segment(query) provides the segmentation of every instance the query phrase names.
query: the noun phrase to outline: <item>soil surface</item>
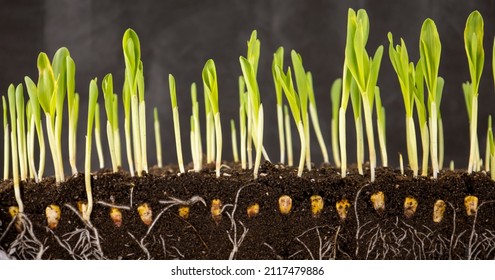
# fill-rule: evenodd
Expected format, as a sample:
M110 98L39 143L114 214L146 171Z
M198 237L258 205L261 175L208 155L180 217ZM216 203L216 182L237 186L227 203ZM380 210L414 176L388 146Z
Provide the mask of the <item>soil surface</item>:
M495 259L495 184L483 171L469 175L462 171L442 171L436 180L424 177L412 178L410 172L402 176L398 170L387 168L377 168L375 182L369 183L369 174L359 175L353 168L344 179L336 168L325 166L304 172L302 178L297 177L297 169L265 162L260 168L259 178L254 180L251 172L242 170L238 165L224 166L221 178L215 178L214 166L208 166L200 173L189 172L178 175L176 166L152 169L141 177L131 177L126 172L114 173L107 169L92 175L92 189L95 202L90 223L84 223L77 211L77 202L86 202L84 175L67 178L66 182L57 185L53 178L46 178L38 184L30 181L22 183L22 196L25 207L24 215L15 222L8 213L9 207L16 205L11 181L2 181L0 185L0 249L18 259L231 259ZM49 230L44 209L51 204L59 205L62 213L57 229ZM145 202L152 208L153 222L150 226L143 223L136 208ZM443 218L438 224L433 221L433 205L438 199L445 200L446 206ZM375 211L369 197L379 191L385 194L385 211ZM476 213L468 217L464 204L465 196L474 195L479 199ZM290 214L280 214L278 200L283 194L292 197L292 208ZM325 207L317 217L312 214L310 199L314 195L321 195ZM406 197L414 197L418 203L415 213L409 218L404 215L404 202ZM109 216L111 205L121 207L122 223L118 228ZM350 204L345 220L339 217L335 204L346 198ZM222 204L220 219L214 219L210 211L213 199L220 199ZM255 203L259 204L259 215L248 217L247 208ZM179 216L179 208L189 203L189 218Z

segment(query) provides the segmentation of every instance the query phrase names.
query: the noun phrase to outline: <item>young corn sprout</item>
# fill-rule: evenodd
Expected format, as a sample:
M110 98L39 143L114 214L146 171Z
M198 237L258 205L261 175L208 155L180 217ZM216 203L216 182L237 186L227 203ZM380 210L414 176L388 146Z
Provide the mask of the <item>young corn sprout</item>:
M385 167L389 166L388 165L388 158L386 146L386 118L385 109L382 105L380 92L379 87L375 87L375 99L377 114L377 124L379 143L382 162L382 166Z
M299 99L298 100L300 105L302 124L303 122L305 141L305 146L306 166L308 170L311 170L310 142L309 123L309 116L307 111L308 107L308 83L306 73L303 67L302 60L301 56L293 50L291 52L291 58L293 66L296 82L298 95Z
M154 125L155 139L156 147L157 161L157 165L160 169L161 168L163 167L162 156L161 134L160 129L160 124L158 116L158 111L156 107L154 109Z
M285 133L285 137L287 145L287 150L288 166L293 166L293 155L292 140L292 136L290 122L290 118L287 105L284 105L284 119Z
M10 133L11 137L12 164L13 181L15 198L18 205L19 212L22 213L24 212L24 206L21 197L20 183L19 176L19 160L17 135L17 123L16 100L16 90L15 86L11 84L8 89L8 99L10 115L11 125L12 123L12 129ZM20 88L20 84L19 86L17 88Z
M20 181L25 181L28 177L27 152L26 140L25 121L25 109L23 87L21 83L16 87L15 94L15 103L16 109L15 109L17 121L17 128L12 132L17 133L17 141L18 153L20 176Z
M246 106L247 100L247 94L245 90L245 84L243 76L239 76L238 82L239 86L239 98L240 102L239 111L240 135L240 141L241 163L241 169L247 169L246 160L246 153L247 129L246 125L247 105Z
M341 95L342 83L342 79L338 78L332 84L330 92L332 108L331 131L332 152L335 164L337 168L340 168L341 162L340 163L339 141L338 137L339 113L339 108Z
M95 121L95 139L97 151L97 153L99 161L99 165L100 169L104 169L104 162L103 151L101 141L101 136L100 117L100 113L99 104L97 101L95 109L95 117L94 115Z
M131 29L127 29L124 35L122 44L126 68L125 71L124 90L124 108L126 116L125 120L126 140L127 152L129 164L132 176L134 172L132 165L139 176L141 176L143 171L147 172L146 127L144 92L144 80L143 65L141 60L140 45L139 39L136 33ZM133 147L130 146L131 142L130 135L131 123L132 119L132 139ZM134 150L134 163L130 158L132 154L132 150Z
M88 202L84 212L82 214L84 220L89 222L93 206L93 202L91 182L91 160L92 140L93 124L97 105L98 93L97 81L98 80L94 79L90 82L89 91L88 115L87 124L86 142L85 157L85 185L87 197Z
M438 118L438 149L439 155L438 160L439 169L440 171L443 167L444 155L444 136L443 123L442 119L441 112L440 110L437 110ZM440 108L443 91L444 85L444 80L442 77L438 77L437 95L436 97L437 103L437 107ZM478 170L481 168L481 161L476 161L479 163ZM478 151L478 158L480 158L479 155L479 148Z
M250 106L250 114L247 115L248 119L252 119L252 139L256 150L256 154L253 172L254 178L258 178L258 172L261 160L263 145L263 107L260 100L260 95L256 76L260 50L260 42L256 36L256 31L253 31L250 39L248 42L248 53L247 58L241 56L239 59L248 93L248 106ZM248 144L251 140L248 135Z
M410 75L410 79L412 79L411 85L409 85L413 88L414 96L414 102L419 121L420 131L422 146L422 171L421 176L428 176L429 149L429 133L427 113L424 97L424 82L422 68L422 62L420 58L415 68L411 62L409 67Z
M276 71L278 79L282 85L283 90L290 107L293 117L297 127L300 139L301 145L301 153L298 167L298 171L297 176L301 178L304 167L304 164L306 156L306 143L305 132L303 123L301 115L303 114L301 107L300 95L296 91L293 84L291 70L289 66L286 74L283 73L281 69L277 66ZM292 150L292 145L287 145L290 150ZM291 138L291 134L287 135L287 139ZM287 124L286 122L286 127L290 127ZM291 156L291 154L288 155Z
M483 47L484 25L483 19L481 15L478 11L474 11L469 16L467 20L464 32L464 40L466 53L467 55L471 81L470 91L468 95L470 102L470 108L471 106L469 121L470 119L470 152L468 168L468 175L472 172L479 159L479 147L478 150L478 157L476 154L476 150L478 146L477 131L478 107L478 92L480 80L484 65L484 51Z
M356 162L359 174L362 175L364 174L363 170L364 156L364 140L362 120L361 114L362 112L362 103L357 85L354 79L351 82L350 92L351 102L355 122L356 138L356 150L357 162Z
M39 147L39 167L37 175L39 181L43 176L45 165L46 150L45 145L42 125L41 118L41 112L39 100L38 95L38 89L36 85L29 77L25 77L25 82L27 89L29 97L29 107L31 107L32 118L34 118L34 120L37 136Z
M29 171L29 178L34 179L37 184L39 181L36 170L35 163L34 147L35 125L35 119L32 110L31 102L28 101L25 108L26 112L27 124L27 130L26 134L27 148L28 163Z
M418 174L418 159L417 152L416 131L413 118L414 102L414 74L413 76L414 66L409 60L406 44L401 37L401 45L393 46L393 35L389 31L388 35L389 43L389 54L392 65L397 75L402 93L405 108L406 122L406 136L407 154L410 167L415 178Z
M277 78L276 71L275 72L276 67L283 69L284 47L279 47L273 56L272 69L272 74L274 82L277 104L277 118L279 139L280 151L280 163L285 164L285 150L284 129L283 103L283 96L282 87Z
M10 156L9 151L11 150L9 149L10 143L9 138L10 132L9 134L8 114L7 103L5 98L6 97L2 96L3 114L3 121L4 127L3 125L4 145L4 169L3 180L8 180L9 176L9 162Z
M317 111L316 102L314 95L313 81L311 72L306 72L307 80L308 91L310 115L313 127L324 158L324 163L329 163L329 159L327 149L321 131L319 123L318 115Z
M195 172L200 172L202 168L203 158L202 146L200 125L199 112L199 104L197 98L197 91L196 84L192 82L191 87L192 113L191 120L191 150L193 157L194 168Z
M207 98L210 106L211 112L214 118L215 137L216 147L216 177L220 176L221 159L222 151L222 134L220 116L219 108L218 103L218 83L216 69L214 61L210 59L206 63L204 67L202 72L202 76L205 93L205 98Z
M76 72L75 64L72 58L69 56L66 60L66 74L67 90L68 112L69 125L68 129L69 161L72 171L73 175L77 174L76 157L77 153L76 149L77 143L76 134L77 136L77 129L79 113L79 95L75 91L75 70Z
M239 162L239 158L237 146L237 140L235 122L232 118L230 123L231 125L231 132L232 150L233 154L234 162L237 163Z
M472 85L470 82L466 82L462 84L462 88L467 110L468 118L470 124L471 124L473 115L472 116L473 104L473 99L474 101L472 94L473 93L472 89ZM479 171L478 168L480 160L480 156L479 141L477 135L476 136L475 141L474 154L474 158L475 158L472 171L476 171L475 172Z
M491 119L491 114L489 117L489 121L488 134L487 136L490 149L490 157L489 155L490 161L489 159L490 165L490 171L491 179L494 180L495 180L495 145L493 137L493 132L491 124L492 124Z
M205 88L204 86L204 97L205 109L206 131L206 163L210 163L215 161L215 135L214 131L215 127L214 116L212 112L211 105L208 95L206 86Z
M441 44L438 32L434 21L428 18L425 21L422 26L420 37L420 56L423 76L428 90L428 103L430 142L431 156L433 171L433 178L436 179L439 171L438 150L438 111L439 109L437 100L438 74L441 52Z
M107 137L111 160L112 164L112 168L113 172L117 172L119 167L121 166L120 145L120 134L118 120L118 99L117 95L113 92L113 79L112 74L107 74L104 78L102 82L102 88L104 96L105 111L107 116L107 123L106 127Z
M381 61L383 53L383 46L378 47L373 57L370 57L365 49L369 33L369 20L365 10L358 10L358 15L350 8L350 16L355 22L355 30L351 36L352 40L349 41L351 45L347 48L345 54L348 68L357 85L361 95L362 100L366 126L370 164L371 181L375 181L376 154L375 149L373 124L372 117L374 98L374 93L380 68Z
M179 114L176 95L176 84L173 75L169 74L169 86L171 102L173 112L174 132L175 135L176 147L178 162L180 173L185 173L184 165L183 161L181 140L180 127Z
M486 141L485 160L485 172L489 173L491 164L493 164L491 161L491 156L490 158L491 153L490 149L491 147L490 138L490 134L493 139L492 124L492 120L491 115L489 115L488 120L488 125L486 137Z

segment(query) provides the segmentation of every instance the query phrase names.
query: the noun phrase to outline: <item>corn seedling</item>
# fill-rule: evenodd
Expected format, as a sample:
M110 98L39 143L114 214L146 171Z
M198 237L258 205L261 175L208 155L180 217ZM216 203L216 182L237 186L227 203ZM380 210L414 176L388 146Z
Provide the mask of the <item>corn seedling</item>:
M160 124L158 116L158 111L156 107L154 109L154 123L155 141L156 145L157 161L157 165L160 169L161 168L163 167L162 156L161 134L160 129Z
M216 145L216 177L220 177L220 173L222 150L222 134L220 116L219 108L218 103L218 83L216 69L214 61L210 59L206 62L202 72L203 83L205 92L205 98L207 98L210 105L211 111L212 116L214 116L215 139Z
M438 77L438 73L441 51L441 44L438 32L434 21L428 18L422 25L420 37L420 56L423 76L428 90L428 108L429 118L430 146L433 171L433 178L436 179L439 171L438 144L438 113L439 109L437 97Z
M365 173L363 171L364 155L364 140L362 120L361 116L362 110L362 102L360 96L359 90L358 90L356 82L352 80L350 89L350 93L351 101L355 123L356 139L356 157L357 155L356 163L358 168L358 172L361 176Z
M401 153L399 153L399 160L400 172L403 177L404 175L404 170L403 157Z
M272 69L272 74L274 82L276 96L277 106L277 118L279 139L280 151L280 163L285 164L285 150L284 129L283 103L283 96L282 87L280 83L277 78L276 71L275 69L278 67L283 70L284 49L283 47L279 47L273 56Z
M15 102L16 110L15 108L17 123L17 127L15 131L17 134L17 144L18 150L20 177L20 181L25 181L28 177L27 152L26 140L25 119L25 109L23 87L21 83L16 87L15 94Z
M8 111L7 104L6 100L4 96L2 96L3 114L3 124L4 146L4 161L3 180L8 180L9 176L9 172L10 146L10 142L9 138L10 134L9 132L8 115Z
M422 60L420 59L417 64L415 68L413 64L409 65L410 77L414 82L412 86L414 93L414 102L419 121L421 141L422 145L422 165L421 169L422 171L421 176L427 176L428 172L429 152L429 133L427 112L425 103L424 90L424 82L422 64Z
M438 160L439 170L443 169L444 153L444 133L442 117L440 109L437 110L438 118L438 153L439 151ZM444 80L442 77L438 77L437 96L436 95L437 104L438 108L440 108L443 91L444 85ZM481 166L481 161L479 160L477 161L478 166L477 170L480 170ZM479 153L479 148L477 156L480 160Z
M351 46L347 48L345 54L348 68L359 89L361 95L366 125L366 131L367 135L370 165L371 181L375 181L376 154L375 150L373 124L372 117L375 89L379 72L383 50L383 46L378 47L373 57L369 57L365 48L369 33L369 20L365 10L358 10L358 16L351 8L349 11L351 19L355 20L355 31L351 36Z
M401 37L401 44L393 47L393 38L392 33L388 33L389 43L389 53L390 59L398 78L402 93L405 108L406 122L406 140L408 157L410 168L412 169L414 178L418 175L418 161L417 152L416 131L413 118L414 102L414 75L413 77L414 69L414 65L409 60L406 44Z
M486 172L490 171L491 161L491 156L490 158L491 153L490 148L491 148L490 137L493 137L492 124L492 119L491 115L489 115L488 120L488 126L486 136L486 140L485 159L485 172Z
M342 79L336 79L332 84L330 92L332 108L331 131L332 152L335 164L337 168L340 168L341 163L340 161L339 140L338 136L339 130L339 108L341 95L342 83Z
M17 123L16 98L16 91L19 91L11 84L8 89L8 97L10 117L12 128L11 133L10 131L11 139L12 165L13 181L15 198L18 206L18 211L23 214L24 211L24 206L21 197L20 183L19 174L19 161L17 131L18 126ZM20 89L20 84L17 88Z
M307 75L307 82L309 102L310 115L314 130L323 155L324 163L329 163L329 159L327 149L321 131L319 123L317 109L316 105L316 101L314 95L313 81L311 72L307 72L306 77Z
M203 86L204 90L205 115L206 125L206 162L211 163L215 161L215 126L214 115L212 112L211 104L208 95L206 86ZM251 163L250 166L251 168Z
M68 113L69 125L68 129L69 157L69 161L72 171L73 175L77 174L76 158L77 152L77 138L76 140L79 111L79 95L75 91L75 75L76 69L75 64L72 58L69 55L66 59L66 79L67 93Z
M293 157L292 138L291 127L290 122L290 118L287 105L284 105L284 117L285 135L287 150L288 166L293 166Z
M239 59L245 83L248 93L248 106L250 106L250 114L247 115L248 120L251 119L252 128L252 139L256 150L256 154L253 173L256 179L258 176L258 172L261 160L263 145L263 134L264 122L263 107L261 102L258 84L256 78L260 49L260 42L257 38L256 31L253 31L250 39L248 42L248 49L247 58L241 56ZM248 134L248 145L251 140Z
M34 179L37 184L39 182L38 177L36 172L34 151L35 121L32 110L32 107L29 100L28 101L25 108L26 114L27 123L26 138L27 158L28 162L29 174L29 179Z
M106 127L107 137L110 154L112 165L113 172L117 172L119 167L121 166L120 138L120 134L118 120L118 98L113 89L113 79L112 74L107 74L104 78L102 82L102 88L104 96L105 111L107 116L107 123Z
M232 146L233 158L235 163L239 162L239 158L237 144L237 138L236 131L235 122L232 118L230 123L231 125L231 136Z
M240 135L241 168L245 170L247 168L246 161L246 152L247 130L246 118L247 112L247 94L245 90L245 84L243 76L239 76L238 82L239 88L239 102L240 100L239 110Z
M173 113L174 130L178 162L180 173L184 173L185 172L182 154L182 149L180 129L180 125L179 114L176 95L176 86L175 79L173 75L169 74L169 86L171 102Z
M293 84L292 80L292 76L290 66L285 75L280 68L276 68L277 75L282 85L283 90L288 101L292 114L292 115L297 127L300 139L301 145L301 153L298 167L298 171L297 175L301 178L304 167L306 148L305 139L305 131L301 115L303 113L301 109L300 95L296 91ZM292 145L288 146L288 148L292 149ZM291 137L287 137L288 140Z
M99 166L101 170L102 169L104 168L104 159L102 146L101 141L101 136L100 117L100 113L99 104L97 101L95 109L95 140L99 162Z
M93 206L93 202L91 182L91 160L92 140L93 124L95 117L95 112L97 108L98 90L96 78L90 82L89 91L88 116L87 123L86 141L85 158L85 185L87 197L87 205L85 211L80 211L82 212L82 216L85 221L89 222Z
M493 135L493 131L491 125L491 116L489 116L489 122L490 126L488 129L488 138L490 149L490 157L489 155L490 161L489 159L490 165L490 175L492 180L495 180L495 144Z
M484 51L483 47L484 25L483 19L481 15L478 11L474 11L470 15L467 20L464 32L464 40L466 53L467 55L471 81L470 91L468 95L470 102L470 108L471 106L469 121L470 119L470 152L468 168L468 173L471 173L475 167L476 163L479 159L479 148L477 136L478 103L478 90L484 64ZM476 149L478 149L478 156L476 153Z
M192 82L191 89L192 110L191 123L191 149L193 157L194 169L197 173L202 169L203 155L202 148L201 135L199 115L199 105L197 99L197 91L196 84Z
M386 146L386 116L385 109L382 105L379 87L375 87L375 99L377 114L377 124L379 143L382 162L382 166L385 167L389 166L388 165L388 158Z

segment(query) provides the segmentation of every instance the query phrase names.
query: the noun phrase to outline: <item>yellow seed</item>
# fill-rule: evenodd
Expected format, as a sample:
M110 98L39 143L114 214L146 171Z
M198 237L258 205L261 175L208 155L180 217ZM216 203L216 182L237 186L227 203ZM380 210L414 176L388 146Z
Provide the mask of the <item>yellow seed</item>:
M190 207L188 206L180 206L178 212L179 216L183 218L184 219L188 219L189 217Z
M53 230L57 227L61 217L61 210L59 206L52 204L48 206L47 206L45 210L45 213L47 220L48 227Z
M381 214L384 212L385 208L385 200L384 193L380 191L376 192L377 193L372 194L370 199L372 203L374 209L380 214Z
M247 214L249 218L252 218L258 215L259 213L259 204L257 203L255 203L251 205L247 208Z
M114 224L117 228L122 226L122 213L120 210L120 209L112 207L110 210L110 217L112 220Z
M9 213L12 218L14 218L18 215L19 211L19 208L16 206L10 206L9 209Z
M410 218L415 214L418 204L417 200L415 198L411 197L406 197L404 203L404 214L406 218Z
M221 220L222 203L220 199L213 199L211 205L211 214L212 218L218 226Z
M85 215L83 214L85 213L87 208L87 204L81 201L78 201L77 203L78 209L81 215Z
M347 216L348 210L348 209L350 206L350 202L346 199L344 198L336 203L336 209L339 216L341 220L345 220Z
M278 199L279 209L280 213L285 214L289 214L291 210L292 206L292 200L289 196L285 195L283 195Z
M15 220L14 224L16 229L18 232L22 232L23 228L22 220L21 219L19 215L19 208L16 206L13 206L9 207L9 213L14 220L15 218Z
M464 200L464 204L466 211L467 215L470 216L475 215L477 211L478 203L478 198L475 196L466 196Z
M145 225L150 226L152 223L153 219L152 214L152 210L150 206L146 203L143 203L137 208L139 215L141 219Z
M322 211L324 206L324 201L320 195L314 195L310 197L311 207L312 216L314 217L318 217Z
M437 200L434 205L433 216L433 221L436 223L440 223L442 220L443 219L446 208L446 203L442 200Z

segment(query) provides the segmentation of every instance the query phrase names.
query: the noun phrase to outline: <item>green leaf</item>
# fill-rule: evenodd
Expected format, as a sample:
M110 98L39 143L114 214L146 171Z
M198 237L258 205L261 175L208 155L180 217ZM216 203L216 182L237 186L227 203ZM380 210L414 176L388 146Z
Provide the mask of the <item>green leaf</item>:
M75 92L75 75L76 69L74 60L69 56L67 56L66 61L66 69L67 89L68 107L70 112Z
M67 89L68 78L67 77L67 60L70 56L68 49L63 47L58 49L53 58L52 64L54 76L57 80L56 87L56 97L55 95L56 103L56 111L62 114L63 110L63 105ZM71 77L72 81L73 82L75 77Z
M299 99L299 103L302 116L303 120L304 120L307 113L308 95L308 89L306 73L303 66L301 56L293 50L291 52L292 65L293 63L295 77L296 79L297 91Z
M353 108L354 118L356 120L360 117L362 109L362 102L360 92L358 88L358 86L355 80L353 79L351 83L350 91L351 103Z
M87 134L86 136L91 139L92 132L93 128L93 124L95 117L96 106L98 97L98 91L97 80L96 78L92 80L91 80L89 88L89 96L88 109L87 130Z
M131 29L127 29L124 34L122 44L126 68L125 72L127 83L127 87L129 87L130 94L134 95L136 88L136 77L139 66L140 58L141 60L140 44L139 39L135 31Z
M380 68L382 58L383 54L383 46L379 46L376 51L373 58L370 62L370 67L369 76L367 77L366 92L368 93L368 97L370 102L371 108L373 108L374 95L374 91L376 86Z
M275 69L278 67L283 70L284 49L283 47L279 47L273 56L272 69L272 74L274 81L276 96L278 106L279 105L281 105L283 101L282 90L282 88L278 81Z
M441 103L444 86L445 83L443 78L442 77L438 77L438 84L437 88L436 97L437 112L440 113L440 108L439 110Z
M102 88L104 96L105 107L106 115L107 113L107 118L110 123L112 127L114 127L113 110L114 104L113 106L114 101L113 80L113 76L109 72L104 78L102 82Z
M307 85L309 101L310 101L310 104L313 104L315 107L316 105L316 101L314 95L314 91L312 75L310 71L309 70L306 74Z
M169 89L171 101L172 109L174 109L177 107L176 90L176 85L174 76L171 74L169 74Z
M276 66L275 70L278 78L281 84L290 108L294 119L297 125L301 120L301 116L299 100L298 96L294 88L292 80L292 75L290 67L288 69L285 75L280 68Z
M260 42L257 38L257 31L253 29L250 39L247 43L248 46L247 59L250 63L253 69L254 75L256 78L257 73L259 57L260 57Z
M342 79L340 79L340 78L335 80L332 84L330 92L331 97L332 109L332 119L338 120L340 102L341 94L342 83Z
M420 55L422 62L421 62L423 73L429 93L430 102L435 101L435 97L437 89L437 82L438 72L441 54L441 44L438 32L434 21L428 18L424 22L422 26L420 37Z
M472 96L471 84L469 81L462 84L463 95L464 95L466 107L468 114L469 121L471 118L471 114Z
M245 58L241 56L239 59L241 66L242 71L245 82L250 98L253 111L253 115L256 121L257 121L260 102L259 90L254 70L252 63Z
M473 11L469 16L467 20L464 32L464 40L466 53L468 58L468 62L474 95L478 95L478 88L484 64L484 51L483 47L484 27L484 23L483 19L481 15L478 11Z
M214 115L219 112L218 101L218 86L216 69L214 61L210 58L205 64L202 72L203 84L209 100L213 114Z
M50 113L51 109L50 105L55 88L55 81L53 72L50 61L46 53L41 52L38 57L37 64L39 73L38 86L37 84L38 92L39 102L42 108L45 112Z
M7 103L5 97L6 96L2 96L3 113L3 119L4 129L8 124L8 114Z

